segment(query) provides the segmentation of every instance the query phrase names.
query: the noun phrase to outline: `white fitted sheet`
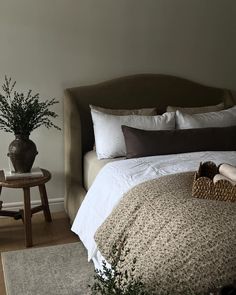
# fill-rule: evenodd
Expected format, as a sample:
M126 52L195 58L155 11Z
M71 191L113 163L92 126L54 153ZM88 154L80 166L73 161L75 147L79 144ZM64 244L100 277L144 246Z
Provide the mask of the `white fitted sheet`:
M193 153L185 153L181 154L147 157L134 159L122 160L106 164L100 171L88 192L79 210L72 226L72 231L77 234L85 246L88 252L88 260L93 260L96 268L100 268L103 258L98 250L94 239L94 235L99 226L103 223L126 192L133 187L138 184L151 179L158 178L164 175L173 174L180 172L193 171L197 169L201 161L214 161L217 165L221 163L229 163L236 166L236 152L197 152Z

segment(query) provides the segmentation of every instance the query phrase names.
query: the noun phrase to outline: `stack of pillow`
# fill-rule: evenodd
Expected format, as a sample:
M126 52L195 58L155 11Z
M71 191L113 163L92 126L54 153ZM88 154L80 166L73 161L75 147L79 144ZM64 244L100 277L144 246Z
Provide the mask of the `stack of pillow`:
M156 108L128 110L114 110L91 106L91 112L94 128L96 150L98 159L121 157L125 156L130 158L179 153L201 151L229 151L236 150L236 106L224 110L223 103L214 106L195 108L167 107L167 112L161 115L156 115Z

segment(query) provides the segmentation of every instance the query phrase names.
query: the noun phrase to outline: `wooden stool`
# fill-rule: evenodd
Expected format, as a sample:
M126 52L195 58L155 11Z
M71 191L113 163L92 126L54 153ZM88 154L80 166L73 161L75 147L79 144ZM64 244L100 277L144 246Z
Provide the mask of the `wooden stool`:
M43 211L46 222L52 222L51 215L48 203L48 199L46 191L45 184L47 182L51 179L51 173L45 169L41 169L43 173L43 177L33 178L25 178L14 180L5 180L4 173L1 169L0 174L0 195L1 193L2 187L9 188L13 188L17 189L19 188L23 189L24 195L24 210L14 211L1 210L1 200L0 203L0 216L9 216L19 220L21 217L24 223L25 231L25 237L26 247L32 247L32 231L31 218L33 214L38 212ZM41 199L41 205L35 207L31 209L30 188L38 185Z

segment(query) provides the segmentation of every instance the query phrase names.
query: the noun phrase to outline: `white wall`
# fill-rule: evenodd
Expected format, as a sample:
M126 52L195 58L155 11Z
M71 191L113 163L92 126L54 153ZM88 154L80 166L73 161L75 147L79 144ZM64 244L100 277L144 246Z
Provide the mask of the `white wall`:
M236 89L236 0L230 0L94 0L0 0L0 82L6 74L17 80L17 85L19 90L31 88L41 94L43 98L57 97L61 102L54 110L59 113L59 118L56 123L63 126L62 103L63 91L65 87L92 83L123 75L145 72L168 73L185 77L214 86ZM53 179L48 185L48 194L50 199L57 198L61 201L64 195L63 160L63 132L41 128L33 133L31 137L37 145L39 152L36 164L49 169L53 174ZM7 166L7 148L13 136L0 132L0 167ZM3 198L5 203L21 201L20 193L3 191ZM38 198L35 192L34 201Z

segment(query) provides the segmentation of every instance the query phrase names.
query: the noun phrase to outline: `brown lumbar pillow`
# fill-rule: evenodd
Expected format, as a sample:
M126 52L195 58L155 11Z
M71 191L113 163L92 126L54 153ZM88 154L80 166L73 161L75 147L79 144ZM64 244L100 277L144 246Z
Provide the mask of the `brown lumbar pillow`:
M133 128L126 126L122 126L122 130L124 135L127 153L126 158L132 158L149 156L171 154L204 151L236 151L236 126L224 127L200 128L176 130L166 130L150 131Z

